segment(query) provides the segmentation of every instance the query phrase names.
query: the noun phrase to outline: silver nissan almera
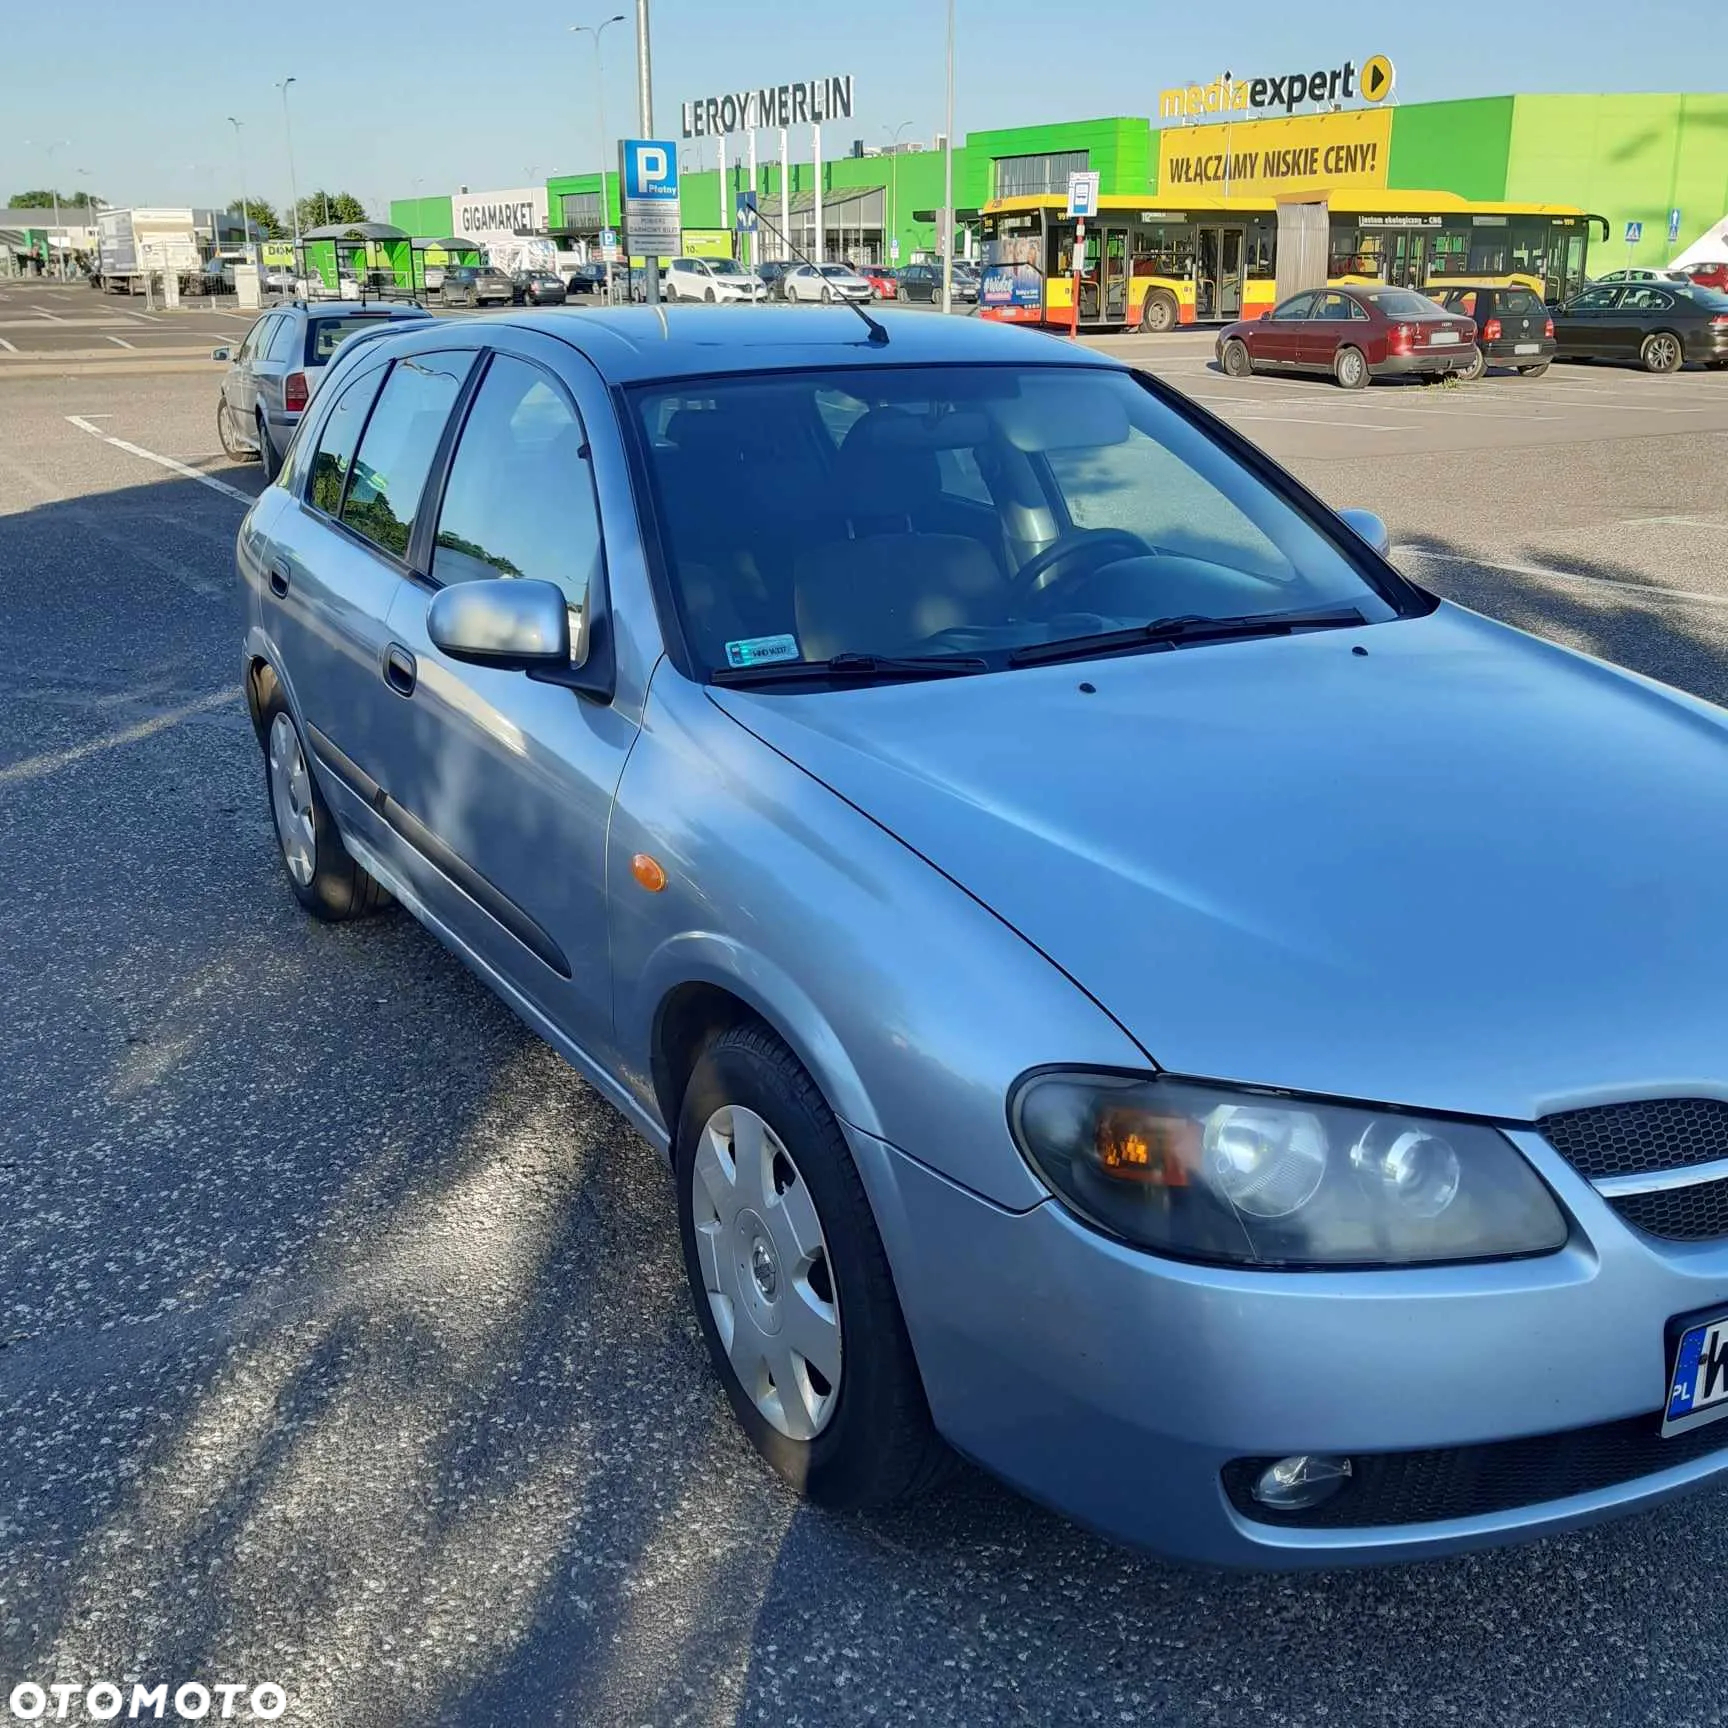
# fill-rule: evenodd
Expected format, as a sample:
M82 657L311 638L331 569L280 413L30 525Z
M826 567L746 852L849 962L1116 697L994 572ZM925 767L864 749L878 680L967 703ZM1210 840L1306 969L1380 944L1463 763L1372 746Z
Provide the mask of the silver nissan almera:
M1728 718L1716 708L1436 599L1397 574L1373 518L1335 515L1253 447L1167 386L1075 345L981 323L834 310L670 308L421 324L338 353L283 466L240 531L245 683L288 884L312 915L345 919L397 900L483 978L667 1157L695 1313L737 1417L763 1455L818 1502L857 1506L930 1487L956 1450L1089 1526L1181 1557L1264 1568L1425 1556L1557 1530L1674 1496L1728 1466Z

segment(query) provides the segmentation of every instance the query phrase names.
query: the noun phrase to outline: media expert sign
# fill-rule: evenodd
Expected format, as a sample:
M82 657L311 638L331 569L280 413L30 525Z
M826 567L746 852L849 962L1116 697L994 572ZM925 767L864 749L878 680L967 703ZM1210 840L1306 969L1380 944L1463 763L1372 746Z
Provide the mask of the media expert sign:
M451 196L452 231L456 236L471 240L478 246L527 234L548 232L548 191L542 186Z
M680 248L681 220L676 143L670 140L626 140L619 141L620 179L625 245L631 256L662 257L677 255Z
M1330 69L1237 79L1228 74L1207 84L1194 83L1161 91L1158 110L1161 119L1185 119L1280 108L1288 115L1303 103L1361 99L1377 103L1386 100L1392 92L1395 74L1391 61L1384 54L1369 57L1359 69L1351 60Z
M747 131L851 118L853 113L853 76L843 75L731 93L681 104L682 137L721 136Z
M1163 200L1187 189L1213 196L1271 196L1337 189L1383 189L1386 185L1392 116L1385 111L1356 111L1337 114L1253 122L1218 128L1166 128L1160 131L1158 193Z

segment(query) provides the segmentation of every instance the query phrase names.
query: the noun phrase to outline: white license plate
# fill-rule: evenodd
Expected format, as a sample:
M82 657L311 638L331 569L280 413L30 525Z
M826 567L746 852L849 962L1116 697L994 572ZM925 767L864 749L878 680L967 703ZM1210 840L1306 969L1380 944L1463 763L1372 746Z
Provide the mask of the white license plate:
M1429 339L1431 345L1454 344L1458 343L1460 339L1459 334L1455 331L1437 331L1432 333Z
M1664 1438L1728 1416L1728 1316L1718 1315L1685 1327L1676 1341L1669 1376L1669 1393L1661 1432Z
M1534 354L1540 353L1540 344L1536 342L1515 344L1514 351L1517 355Z

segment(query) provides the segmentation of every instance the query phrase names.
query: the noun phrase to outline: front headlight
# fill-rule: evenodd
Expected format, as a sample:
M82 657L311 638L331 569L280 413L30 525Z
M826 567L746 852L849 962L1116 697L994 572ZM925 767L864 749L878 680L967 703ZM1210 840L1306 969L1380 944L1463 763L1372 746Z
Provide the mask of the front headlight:
M1405 1265L1550 1253L1567 1240L1567 1222L1541 1180L1506 1138L1487 1126L1157 1078L1046 1072L1023 1079L1010 1099L1010 1122L1022 1153L1055 1194L1087 1222L1138 1246L1189 1258L1272 1267Z

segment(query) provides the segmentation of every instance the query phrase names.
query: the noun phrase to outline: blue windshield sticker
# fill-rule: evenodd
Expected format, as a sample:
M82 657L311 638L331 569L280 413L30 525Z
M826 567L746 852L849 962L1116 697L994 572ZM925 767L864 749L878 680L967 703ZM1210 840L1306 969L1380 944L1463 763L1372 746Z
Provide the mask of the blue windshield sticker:
M725 648L728 664L735 668L746 668L768 663L791 661L800 659L800 651L795 635L782 634L727 642Z

